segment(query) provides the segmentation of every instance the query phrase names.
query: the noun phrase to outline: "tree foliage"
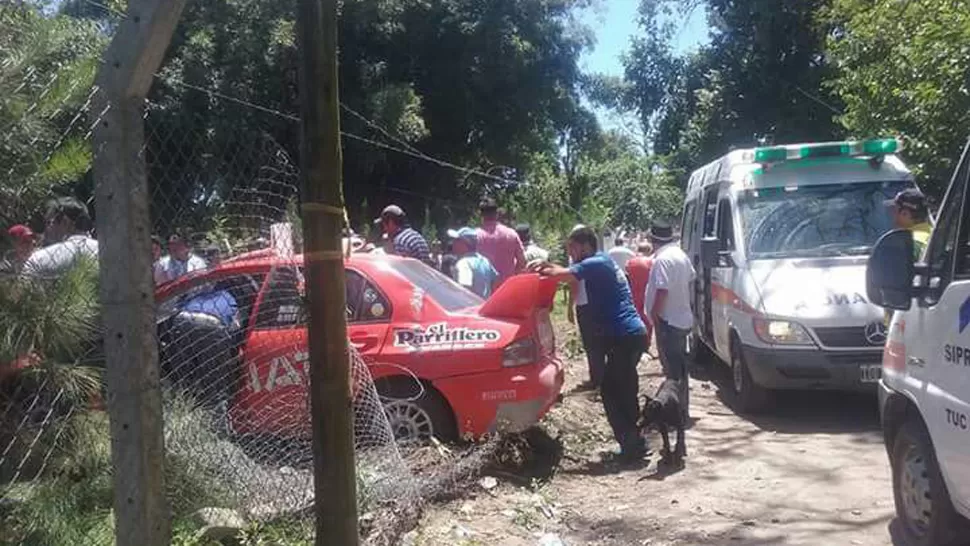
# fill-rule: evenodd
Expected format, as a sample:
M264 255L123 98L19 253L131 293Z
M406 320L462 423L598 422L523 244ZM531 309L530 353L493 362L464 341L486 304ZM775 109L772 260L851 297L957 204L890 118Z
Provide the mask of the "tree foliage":
M88 128L82 109L90 94L98 59L106 41L93 23L65 16L45 16L36 3L24 2L0 7L0 141L0 218L6 223L23 221L36 211L40 202L53 193L68 191L91 167L91 151L83 138Z
M828 13L833 29L828 39L830 56L839 74L830 84L845 104L845 114L839 118L850 133L861 136L877 134L900 134L906 137L906 156L919 173L926 189L941 197L967 136L970 125L970 1L926 0L907 2L888 0L834 0Z

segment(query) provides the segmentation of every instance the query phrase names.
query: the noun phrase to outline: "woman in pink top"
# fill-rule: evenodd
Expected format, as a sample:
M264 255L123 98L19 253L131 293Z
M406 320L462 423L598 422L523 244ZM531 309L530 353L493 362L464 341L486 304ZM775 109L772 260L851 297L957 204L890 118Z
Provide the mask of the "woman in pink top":
M509 277L524 269L526 265L523 245L515 230L503 224L498 221L498 207L493 199L484 199L480 205L480 211L483 221L483 225L478 231L478 252L490 261L498 273L497 287Z

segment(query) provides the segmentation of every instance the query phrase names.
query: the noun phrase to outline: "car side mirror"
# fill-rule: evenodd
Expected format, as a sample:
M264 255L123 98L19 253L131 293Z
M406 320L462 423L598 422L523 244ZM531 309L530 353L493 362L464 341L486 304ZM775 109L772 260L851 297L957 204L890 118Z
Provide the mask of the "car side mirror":
M703 268L713 268L718 267L720 247L719 240L715 237L705 237L701 239L701 263Z
M866 287L868 299L874 304L889 309L905 311L910 309L914 295L913 283L915 274L914 251L914 243L911 232L904 230L895 230L883 235L874 246L868 260L866 275Z

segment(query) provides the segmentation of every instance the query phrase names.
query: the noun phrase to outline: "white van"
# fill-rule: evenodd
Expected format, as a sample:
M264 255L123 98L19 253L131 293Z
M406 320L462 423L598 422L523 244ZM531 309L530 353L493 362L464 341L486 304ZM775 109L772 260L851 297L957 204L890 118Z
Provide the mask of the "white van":
M743 413L763 410L772 389L873 389L880 377L882 350L886 336L882 309L871 304L865 296L865 262L876 239L893 228L890 211L884 203L901 190L914 185L912 174L895 154L903 144L896 139L884 139L765 147L733 151L692 173L688 184L681 231L682 246L695 265L697 280L692 303L695 315L692 349L707 347L732 368L736 404Z
M892 468L895 505L905 543L917 546L970 544L970 477L970 188L970 146L968 142L940 210L938 220L920 263L913 265L914 242L907 231L894 231L881 238L874 248L868 264L867 292L872 302L896 310L885 349L879 395L884 438Z

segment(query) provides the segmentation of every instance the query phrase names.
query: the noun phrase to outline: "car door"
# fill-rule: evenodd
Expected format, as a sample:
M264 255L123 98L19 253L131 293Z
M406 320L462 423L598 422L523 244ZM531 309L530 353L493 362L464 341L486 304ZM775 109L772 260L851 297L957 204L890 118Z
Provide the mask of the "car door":
M711 275L712 307L711 317L713 334L717 352L726 360L730 359L729 339L730 323L730 312L732 305L733 295L738 289L733 285L737 276L735 272L733 258L725 254L721 254L718 259L717 266L712 268ZM719 202L717 216L717 233L719 253L733 253L736 248L733 210L730 198L726 193Z
M373 281L360 272L347 268L346 275L348 334L350 343L358 352L366 363L370 365L377 361L388 333L392 311L389 300Z
M237 393L231 413L233 427L239 432L289 437L307 436L310 432L307 395L308 371L305 367L308 361L306 324L300 287L302 282L299 270L293 264L278 264L271 268L256 302L252 327L246 339L243 351L244 381Z
M919 300L915 314L919 317L914 329L907 321L905 337L920 336L906 341L908 347L918 348L907 361L908 372L922 379L925 389L923 415L929 429L936 453L954 503L970 508L970 435L970 236L970 226L967 183L970 176L970 154L966 154L952 184L926 256L929 269L928 295Z

